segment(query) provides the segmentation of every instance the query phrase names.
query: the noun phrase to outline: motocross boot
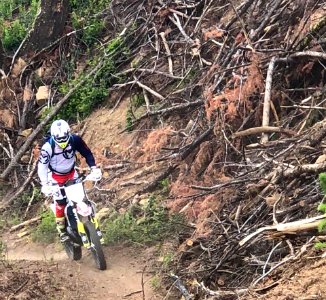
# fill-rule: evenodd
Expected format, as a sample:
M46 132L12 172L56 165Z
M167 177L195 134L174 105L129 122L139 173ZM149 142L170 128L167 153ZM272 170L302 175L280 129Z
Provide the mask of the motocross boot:
M64 216L63 218L56 218L56 220L57 230L59 234L60 242L63 243L69 240L70 239L66 231L65 222Z

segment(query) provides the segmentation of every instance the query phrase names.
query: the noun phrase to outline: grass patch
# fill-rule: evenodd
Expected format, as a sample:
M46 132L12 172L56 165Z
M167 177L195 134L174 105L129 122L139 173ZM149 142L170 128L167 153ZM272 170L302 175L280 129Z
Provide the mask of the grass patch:
M128 241L136 243L147 244L164 240L166 238L178 233L181 229L183 223L183 219L181 215L175 214L170 215L166 209L158 202L156 196L150 196L146 205L142 206L135 206L131 208L123 214L117 214L106 220L103 225L104 237L106 242L110 243Z
M57 236L57 232L56 228L55 217L52 211L49 210L42 213L42 216L40 224L34 230L31 235L32 241L36 242L45 243L53 243L55 240Z

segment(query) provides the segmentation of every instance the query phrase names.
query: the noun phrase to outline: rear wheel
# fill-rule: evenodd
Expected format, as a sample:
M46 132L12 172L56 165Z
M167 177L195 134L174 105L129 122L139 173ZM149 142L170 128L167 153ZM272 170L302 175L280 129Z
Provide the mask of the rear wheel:
M96 231L94 224L90 221L86 221L84 224L85 230L91 244L91 251L94 259L96 263L97 268L101 270L106 270L107 267L106 262L101 243L100 244L100 239Z
M65 242L64 241L63 245L66 252L69 258L76 261L76 260L80 260L82 256L82 251L81 246L78 245L78 246L74 244L71 240L69 240Z

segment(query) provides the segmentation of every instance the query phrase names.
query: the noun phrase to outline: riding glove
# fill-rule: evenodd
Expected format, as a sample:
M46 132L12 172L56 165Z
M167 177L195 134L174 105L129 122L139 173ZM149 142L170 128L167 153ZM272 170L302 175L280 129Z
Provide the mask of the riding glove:
M89 176L92 180L97 181L101 180L102 176L102 172L101 169L94 166L94 167L91 168L91 172Z
M46 196L51 196L52 194L52 187L47 184L43 184L45 185L42 185L41 192Z

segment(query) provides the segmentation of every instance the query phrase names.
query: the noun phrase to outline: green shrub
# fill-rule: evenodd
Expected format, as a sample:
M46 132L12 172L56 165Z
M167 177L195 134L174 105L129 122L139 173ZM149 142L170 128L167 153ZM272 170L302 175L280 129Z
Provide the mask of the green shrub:
M0 18L6 19L10 19L12 17L12 13L15 4L13 0L2 0L0 3Z
M133 122L134 118L133 115L132 110L133 109L129 108L126 113L126 127L127 131L130 131L128 132L132 131L133 126Z
M326 173L320 173L319 176L319 181L320 187L324 196L326 195ZM326 226L326 219L324 219L320 221L318 227L318 231L320 232L324 231L324 230ZM326 203L320 203L317 209L317 210L326 214ZM320 249L326 248L326 243L324 242L318 242L315 244L315 248Z
M31 234L32 240L35 242L48 243L52 243L55 241L57 234L55 219L55 217L52 211L48 210L43 213L42 214L41 222L40 223Z
M1 41L2 39L3 47L7 50L13 50L18 47L24 38L28 30L31 26L34 20L36 14L38 10L40 1L38 0L2 0L0 3L0 32L2 32ZM12 15L15 10L15 16Z
M18 20L18 19L14 21L9 25L3 28L3 34L2 39L3 47L8 50L12 50L18 47L25 36L26 34L26 29L23 24Z
M132 97L131 102L133 107L137 109L138 108L145 104L145 99L143 94L134 94Z
M316 244L314 245L316 249L322 249L326 248L326 242L316 242L318 243L314 243Z
M114 39L108 44L104 50L106 54L104 64L96 74L92 77L88 77L82 86L77 89L70 97L70 100L58 114L56 117L66 119L77 119L78 117L83 118L89 115L93 109L95 107L106 99L109 94L109 87L119 79L113 76L115 72L115 65L114 60L112 57L115 52L123 46L123 40L119 37ZM79 77L61 85L59 89L61 93L66 94L70 89L87 76L88 72L86 71L78 76ZM99 61L98 56L93 60L88 62L90 68L95 67Z
M319 176L319 181L320 187L324 196L326 195L326 173L320 173ZM318 228L319 232L323 231L325 229L326 225L326 219L319 222ZM320 203L317 209L317 210L326 214L326 203Z
M105 237L106 242L117 242L128 241L145 244L163 240L168 237L170 237L181 229L181 225L183 221L180 215L169 215L166 209L158 203L156 197L150 196L147 204L143 207L137 206L132 208L128 211L121 215L116 215L107 220L103 225L104 239Z
M70 0L70 5L72 9L71 21L73 26L75 30L78 30L77 35L88 47L97 42L97 40L100 36L102 32L105 28L105 24L102 18L97 15L99 13L108 8L111 1L109 0L101 0L97 1L87 0L80 1L76 0Z
M319 176L319 181L321 189L323 193L323 195L326 195L326 173L320 173Z
M38 202L43 199L43 197L39 188L37 187L33 187L33 189L31 193L29 190L22 193L18 200L19 203L25 205L23 206L27 206L31 199L32 195L34 195L33 202L34 203Z
M166 178L162 180L161 179L160 184L162 188L162 193L164 194L168 194L170 190L170 185L169 180L170 179Z

